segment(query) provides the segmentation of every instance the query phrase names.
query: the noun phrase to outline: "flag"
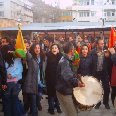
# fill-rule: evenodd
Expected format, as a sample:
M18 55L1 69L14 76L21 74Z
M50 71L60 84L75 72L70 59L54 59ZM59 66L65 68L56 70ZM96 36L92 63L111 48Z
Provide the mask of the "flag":
M111 28L111 29L109 41L109 46L108 44L109 48L115 47L114 46L116 43L116 31L114 27Z
M22 58L26 58L26 52L25 54L26 48L26 46L25 46L23 37L22 32L19 24L18 26L19 28L16 41L15 48L16 49L14 53L14 56L17 57Z
M19 28L16 41L15 48L17 49L26 50L26 46L25 46L23 37L22 32L19 24L18 26Z
M79 64L80 59L79 54L75 49L74 54L74 56L72 60L73 67L73 71L76 72L77 72L77 71Z

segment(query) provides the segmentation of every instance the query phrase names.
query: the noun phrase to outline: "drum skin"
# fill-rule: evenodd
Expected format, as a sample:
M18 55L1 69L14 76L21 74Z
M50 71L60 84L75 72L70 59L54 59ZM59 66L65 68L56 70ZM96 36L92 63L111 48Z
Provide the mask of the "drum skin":
M101 84L98 80L91 76L83 76L85 77L81 77L82 82L85 84L85 87L77 87L73 89L74 100L75 99L76 101L77 106L78 104L79 109L82 109L86 110L94 107L97 103L101 101L103 96L103 89Z

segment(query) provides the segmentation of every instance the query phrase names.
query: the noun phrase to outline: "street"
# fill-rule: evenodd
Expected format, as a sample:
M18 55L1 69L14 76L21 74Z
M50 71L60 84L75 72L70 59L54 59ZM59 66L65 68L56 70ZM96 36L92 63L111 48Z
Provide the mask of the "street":
M104 105L101 105L99 110L94 109L90 111L79 111L79 112L78 116L116 116L116 112L115 114L116 111L113 107L111 103L110 104L110 108L112 109L109 110L105 109ZM43 96L43 98L41 102L42 104L42 109L43 107L42 111L39 111L39 116L53 116L51 115L47 112L48 106L46 96ZM63 112L62 114L58 114L56 111L54 116L64 116ZM1 111L0 116L3 116L3 114ZM0 104L0 108L1 110L1 106Z

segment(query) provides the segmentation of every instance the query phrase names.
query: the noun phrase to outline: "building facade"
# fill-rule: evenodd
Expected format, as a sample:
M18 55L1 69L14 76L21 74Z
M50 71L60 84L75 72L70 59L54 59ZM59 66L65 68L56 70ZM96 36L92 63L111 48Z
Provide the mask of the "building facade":
M72 22L73 20L72 14L73 12L71 7L67 7L66 9L62 9L61 14L61 16L59 18L59 22Z
M72 5L73 13L73 19L74 17L76 21L81 22L100 22L100 21L104 23L104 21L109 22L115 22L116 20L116 0L73 0L73 7Z
M41 0L29 0L34 4L33 7L34 15L33 13L34 17L34 22L43 23L62 22L71 22L72 20L72 7L67 8L65 9L61 9L59 4L59 0L56 0L55 3L50 5L51 4L46 4L44 0L43 1Z
M0 0L0 26L5 27L16 26L19 21L23 23L21 24L28 24L33 22L33 15L32 6L33 4L27 0Z

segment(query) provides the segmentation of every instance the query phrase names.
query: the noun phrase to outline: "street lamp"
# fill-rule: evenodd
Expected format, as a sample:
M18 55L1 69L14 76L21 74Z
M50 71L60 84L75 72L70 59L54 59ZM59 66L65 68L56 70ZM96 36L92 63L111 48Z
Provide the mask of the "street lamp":
M102 25L104 28L105 24L106 18L104 17L99 19L102 21Z

